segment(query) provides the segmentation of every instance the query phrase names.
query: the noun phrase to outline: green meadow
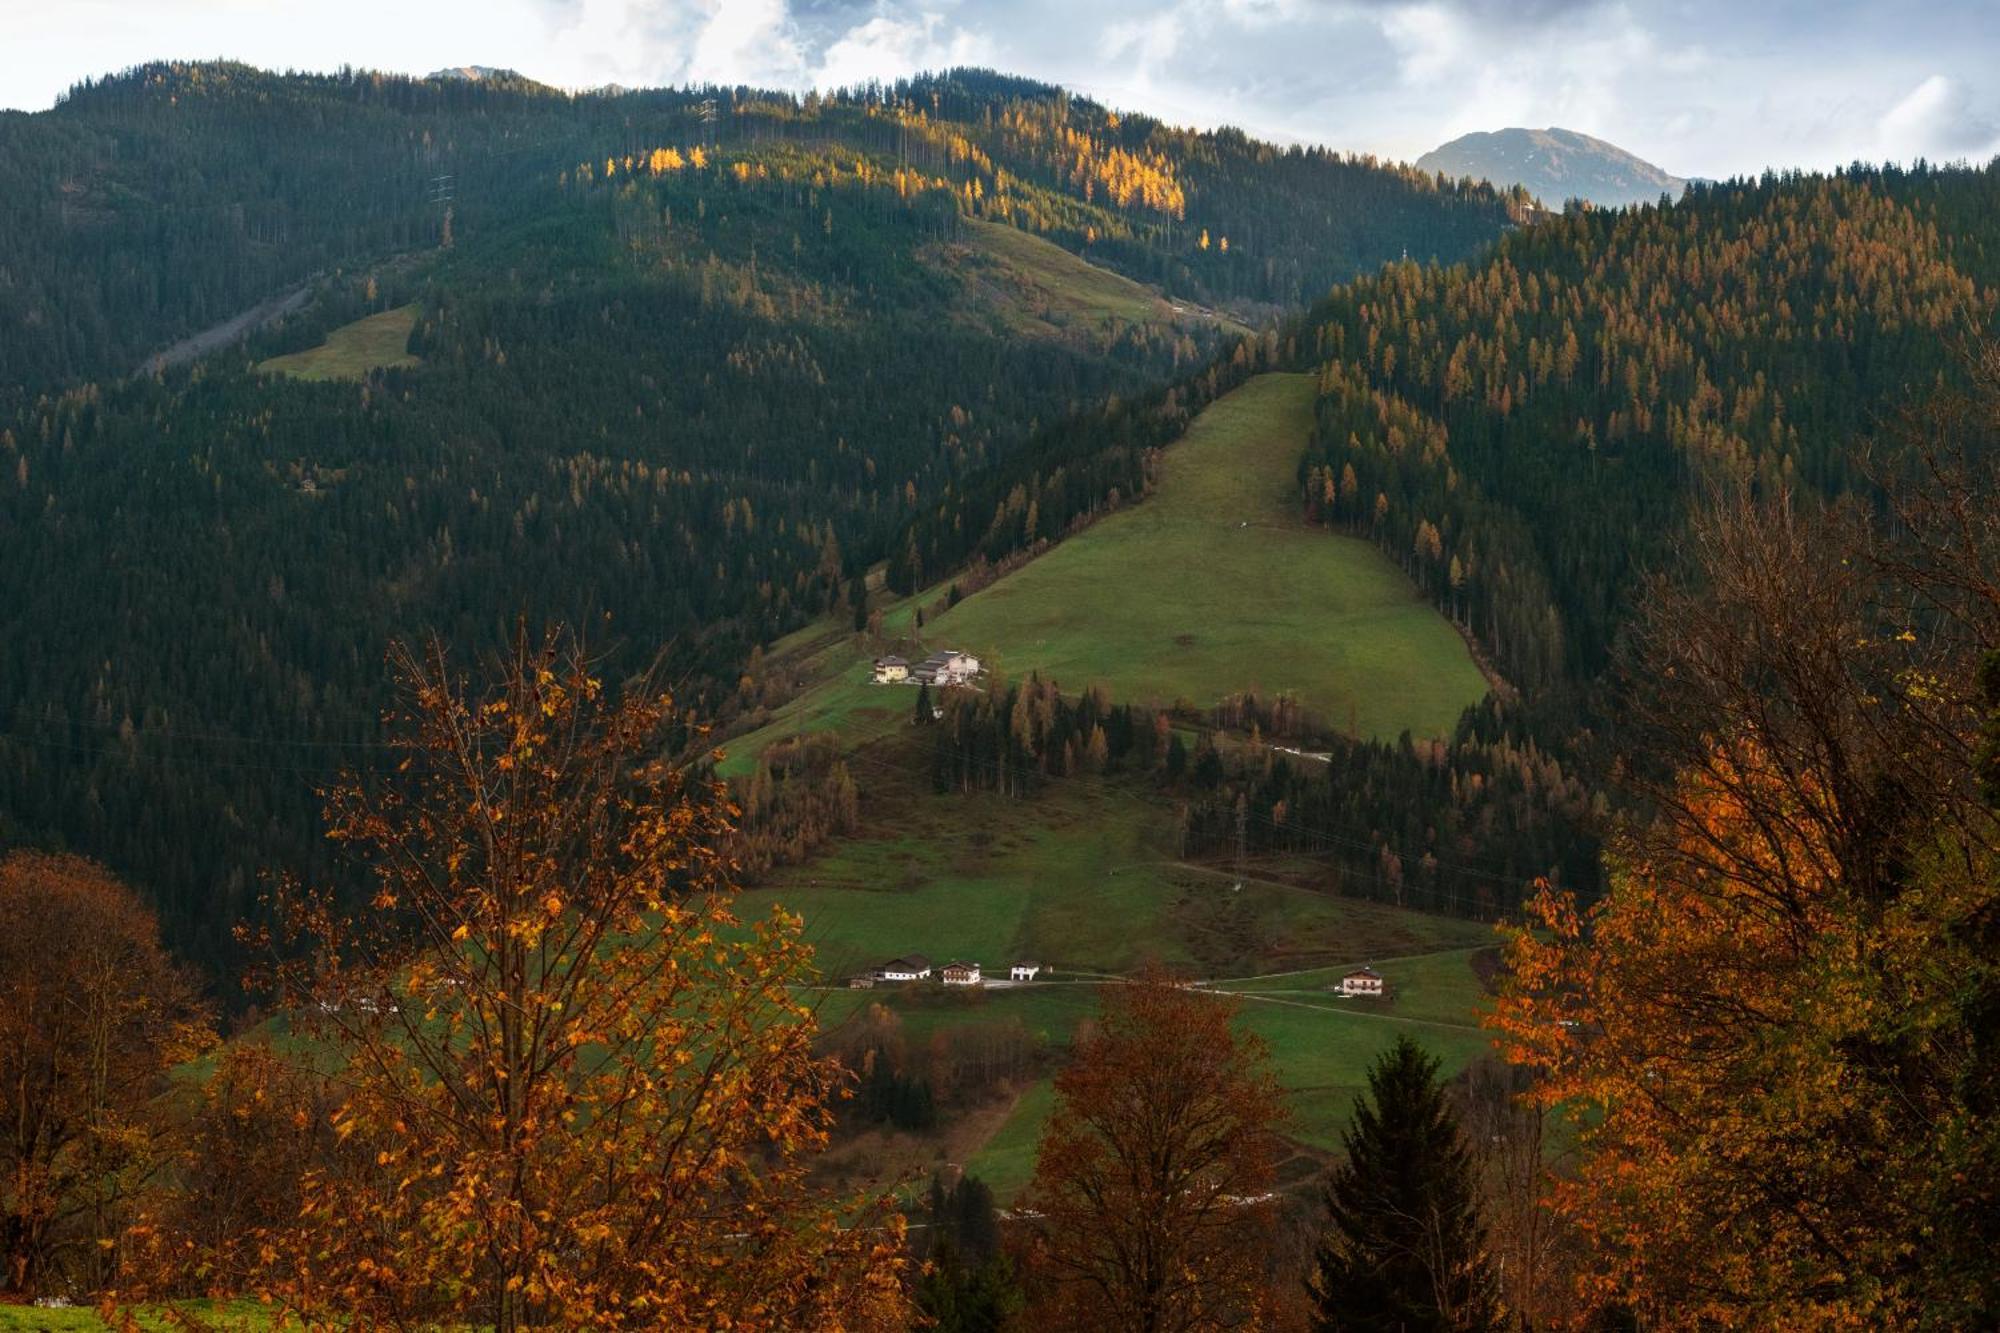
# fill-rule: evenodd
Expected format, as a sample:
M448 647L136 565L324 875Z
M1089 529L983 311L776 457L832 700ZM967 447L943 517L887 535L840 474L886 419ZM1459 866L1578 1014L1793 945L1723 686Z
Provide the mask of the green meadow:
M1401 961L1398 996L1387 1002L1342 1001L1322 995L1316 1001L1251 990L1227 998L1239 1003L1238 1027L1263 1042L1289 1111L1286 1136L1309 1153L1336 1152L1371 1062L1401 1034L1411 1035L1440 1059L1446 1078L1491 1049L1491 1040L1476 1024L1485 995L1464 949ZM1096 987L1056 972L1054 981L971 994L942 994L937 987L827 993L820 1020L831 1028L869 1004L884 1004L899 1014L905 1039L917 1047L942 1026L1018 1019L1061 1057L1080 1023L1097 1011ZM1052 1080L1044 1078L1027 1085L989 1138L973 1149L963 1166L989 1183L1003 1200L1011 1199L1031 1177L1037 1143L1055 1101Z
M1484 994L1471 958L1493 942L1490 927L1340 897L1325 870L1274 862L1268 875L1189 865L1179 859L1172 806L1139 781L1056 779L1032 799L931 794L924 750L906 731L916 692L868 683L870 646L829 620L773 645L766 657L813 684L725 747L724 775L743 774L764 746L791 735L837 731L863 795L861 829L802 864L778 869L744 897L746 916L780 904L802 917L830 984L903 953L980 962L992 975L1025 958L1052 968L1044 983L969 993L926 987L822 991L820 1020L832 1029L873 1003L892 1007L912 1044L955 1025L1018 1019L1060 1059L1079 1023L1096 1011L1096 983L1158 960L1235 997L1243 1029L1265 1041L1293 1116L1290 1137L1309 1154L1335 1150L1370 1061L1402 1032L1417 1036L1454 1074L1489 1044L1477 1025ZM1164 455L1158 489L1144 502L1104 519L931 621L922 639L978 652L1013 676L1036 670L1074 688L1101 683L1119 701L1208 703L1238 691L1291 692L1338 724L1377 736L1446 734L1487 688L1458 635L1373 546L1306 526L1296 512L1294 470L1311 428L1314 384L1310 375L1263 375L1212 405ZM968 1151L967 1165L1009 1198L1026 1182L1054 1093L1046 1077L1029 1085ZM1344 969L1366 961L1386 974L1395 994L1380 1002L1343 1001L1325 989ZM934 589L883 606L886 636L907 642L916 606L935 604Z
M850 766L865 792L862 829L803 864L781 868L744 896L743 912L761 915L774 901L801 915L828 977L839 978L891 957L916 951L941 962L959 956L993 968L1026 957L1068 973L1123 974L1150 960L1173 964L1203 977L1222 978L1465 949L1490 942L1490 928L1468 921L1422 915L1254 875L1239 877L1177 860L1171 807L1140 785L1070 778L1025 801L987 793L935 797L896 747L879 746L851 755Z
M1069 333L1109 330L1124 324L1209 321L1241 333L1242 326L1208 311L1172 304L1151 288L1095 264L1050 241L1011 225L968 218L962 222L965 244L954 253L952 265L1014 331L1032 334Z
M1211 406L1163 457L1160 484L1145 502L1109 516L934 619L921 633L928 644L964 647L1015 674L1038 670L1073 688L1102 683L1116 701L1169 705L1183 698L1204 706L1236 691L1292 692L1337 725L1382 738L1447 734L1487 687L1461 639L1387 558L1365 542L1306 526L1296 513L1294 471L1311 426L1313 383L1309 375L1262 375ZM765 746L787 737L834 731L856 746L889 734L909 720L914 691L869 683L870 649L843 625L828 619L772 644L768 659L789 661L811 683L751 730L726 742L723 776L745 776ZM900 641L912 634L915 608L936 604L946 586L883 604L885 634Z
M927 626L927 640L972 651L1018 675L1034 670L1075 688L1102 683L1116 700L1164 705L1185 698L1203 706L1234 692L1291 693L1335 723L1375 737L1448 735L1463 709L1481 699L1487 687L1459 635L1417 592L1395 565L1367 542L1308 527L1297 512L1295 469L1311 428L1315 385L1311 375L1269 373L1213 403L1164 455L1158 488L1147 500L1106 518L956 606Z
M200 1300L179 1304L171 1314L163 1307L142 1307L134 1312L134 1323L146 1333L160 1333L191 1328L211 1329L221 1333L269 1329L275 1326L271 1310L251 1302L222 1303ZM0 1303L0 1333L106 1333L115 1326L104 1321L91 1305L49 1308Z
M1337 896L1326 889L1186 864L1173 859L1172 811L1137 784L1081 779L1057 781L1034 799L930 794L907 765L908 746L873 744L850 756L867 792L862 830L806 863L777 871L739 905L746 916L780 905L801 915L830 985L897 954L924 953L936 963L964 957L1001 976L1007 963L1028 958L1050 968L1036 984L967 990L928 986L827 989L816 997L821 1022L830 1031L873 1004L891 1007L914 1050L941 1029L1016 1019L1060 1060L1078 1025L1097 1010L1097 986L1151 961L1165 962L1238 1001L1242 1028L1264 1039L1294 1117L1289 1136L1311 1153L1335 1149L1368 1064L1399 1033L1407 1031L1440 1056L1452 1074L1488 1044L1476 1025L1484 996L1472 956L1494 942L1490 927ZM965 1163L1007 1199L1026 1182L1053 1093L1045 1078L1029 1086ZM1366 961L1388 976L1394 995L1385 1001L1341 1000L1324 989L1348 968Z
M306 380L358 380L374 369L412 367L420 361L406 351L420 308L414 303L366 317L333 330L319 347L269 359L257 365L260 372L283 374Z

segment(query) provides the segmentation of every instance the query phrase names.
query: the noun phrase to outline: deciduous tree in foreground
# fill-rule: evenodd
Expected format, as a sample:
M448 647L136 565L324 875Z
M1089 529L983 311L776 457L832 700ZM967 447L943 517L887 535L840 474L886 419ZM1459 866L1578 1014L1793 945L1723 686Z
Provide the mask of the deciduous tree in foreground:
M110 1277L129 1206L162 1162L160 1100L171 1068L199 1053L214 1038L187 976L161 949L155 918L133 891L97 864L72 856L17 851L0 860L0 1167L0 1289L31 1297L50 1289L94 1291Z
M1589 913L1549 892L1511 946L1512 979L1497 1016L1514 1058L1536 1070L1541 1105L1564 1108L1579 1128L1582 1167L1553 1197L1590 1246L1589 1296L1631 1305L1650 1328L1991 1328L2000 1314L1991 1232L1996 1132L1989 1063L2000 890L2000 824L1977 780L1978 738L1996 703L1979 689L1979 666L2000 644L2000 513L1989 474L1930 451L1900 465L1924 479L1890 495L1893 524L1854 512L1802 517L1782 501L1732 504L1696 532L1694 587L1656 586L1635 693L1641 745L1659 763L1632 773L1654 816L1619 841L1609 895Z
M1073 1061L1056 1079L1057 1106L1046 1130L1023 1209L1037 1221L1034 1261L1043 1285L1038 1295L1041 1326L1165 1333L1258 1326L1265 1305L1273 1152L1283 1112L1261 1043L1232 1029L1233 1001L1184 988L1157 971L1103 989L1100 1022L1079 1037Z
M798 921L781 913L751 924L734 916L728 870L715 853L729 815L721 794L655 762L672 702L639 690L614 703L572 647L521 637L491 690L470 697L439 649L397 657L407 708L396 720L405 756L396 782L345 784L329 798L331 834L371 862L375 887L365 912L344 915L326 895L287 891L281 917L302 953L279 969L298 1021L315 1035L343 1098L332 1118L341 1154L306 1174L298 1226L269 1235L270 1291L308 1316L393 1324L470 1322L495 1327L867 1329L898 1317L900 1225L874 1204L844 1204L807 1188L806 1160L825 1140L840 1071L812 1053L815 1022L793 987L810 975Z

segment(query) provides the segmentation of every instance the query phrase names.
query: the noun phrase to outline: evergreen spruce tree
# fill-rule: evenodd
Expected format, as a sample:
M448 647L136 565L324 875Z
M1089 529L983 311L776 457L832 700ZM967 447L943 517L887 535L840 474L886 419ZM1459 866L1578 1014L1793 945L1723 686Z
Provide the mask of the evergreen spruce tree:
M1013 1263L1001 1248L998 1213L991 1190L977 1177L965 1176L949 1191L934 1177L930 1199L928 1228L916 1243L928 1242L925 1269L913 1289L916 1305L935 1333L996 1333L1009 1326L1026 1304Z
M1468 1150L1437 1079L1438 1062L1405 1036L1370 1068L1368 1095L1357 1102L1354 1124L1343 1138L1348 1160L1335 1171L1326 1192L1329 1215L1309 1284L1315 1333L1473 1333L1500 1327L1495 1282L1486 1253Z
M920 683L913 711L913 722L920 726L928 725L934 721L932 700L927 684Z

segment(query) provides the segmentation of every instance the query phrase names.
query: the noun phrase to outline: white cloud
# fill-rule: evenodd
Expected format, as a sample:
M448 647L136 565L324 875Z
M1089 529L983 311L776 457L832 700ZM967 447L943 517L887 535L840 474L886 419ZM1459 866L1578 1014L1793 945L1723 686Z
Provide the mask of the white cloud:
M1946 160L1963 156L1981 160L2000 151L2000 138L1993 124L1978 113L1962 87L1943 74L1932 73L1889 109L1877 123L1877 150L1884 158L1906 161L1919 157Z
M0 106L42 109L69 83L150 59L236 58L273 68L331 69L343 63L413 73L467 63L510 67L560 87L651 86L709 80L802 90L972 63L1068 85L1117 106L1206 127L1227 121L1268 137L1411 157L1465 130L1557 124L1602 136L1681 174L1725 175L1773 166L1831 166L1861 157L1981 157L2000 148L2000 26L1991 23L1992 0L1935 0L1903 8L1850 0L806 0L0 0Z
M1129 86L1148 87L1180 49L1182 32L1181 18L1176 11L1171 10L1146 18L1110 24L1105 27L1100 42L1100 51L1105 62L1130 60Z
M827 45L812 81L820 87L848 87L871 81L889 82L920 71L994 62L995 51L983 34L948 27L942 14L927 13L911 18L894 17L884 11Z
M1293 22L1305 16L1307 7L1304 0L1222 0L1222 11L1227 17L1246 28L1261 29Z
M1443 4L1422 4L1394 8L1380 18L1381 30L1400 58L1400 74L1405 83L1420 86L1440 82L1466 62L1469 44L1466 19Z
M697 36L684 75L688 81L787 87L796 85L806 73L806 58L792 27L786 0L707 0L708 15Z

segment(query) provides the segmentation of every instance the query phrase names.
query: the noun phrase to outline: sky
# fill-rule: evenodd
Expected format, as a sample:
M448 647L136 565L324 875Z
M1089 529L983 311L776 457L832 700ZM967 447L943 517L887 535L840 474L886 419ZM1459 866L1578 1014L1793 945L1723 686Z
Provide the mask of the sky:
M41 111L76 80L153 59L232 58L271 68L330 69L345 65L419 74L468 63L511 69L562 88L719 83L807 90L972 63L1063 84L1113 106L1203 128L1232 123L1260 137L1409 159L1468 130L1560 126L1608 139L1676 174L1719 178L1774 167L1826 168L1857 160L1984 160L2000 152L2000 0L1858 3L1844 0L965 0L0 0L0 107Z

